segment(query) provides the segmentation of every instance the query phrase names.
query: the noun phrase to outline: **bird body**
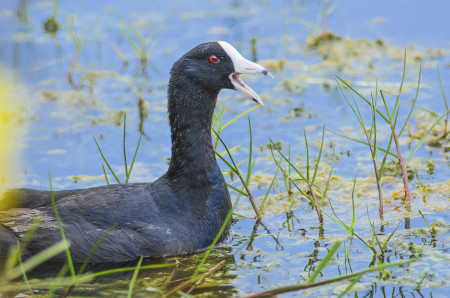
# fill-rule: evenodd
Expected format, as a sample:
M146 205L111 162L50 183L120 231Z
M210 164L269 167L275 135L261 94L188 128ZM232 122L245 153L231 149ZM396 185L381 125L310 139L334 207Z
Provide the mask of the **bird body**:
M263 67L244 59L230 44L223 42L212 42L199 45L179 59L172 68L168 91L168 109L172 143L172 155L168 171L153 183L139 183L119 184L82 189L54 191L54 198L65 235L70 243L70 250L73 261L79 263L84 261L101 238L110 230L109 234L90 259L91 263L107 263L131 261L142 257L158 257L193 253L206 248L212 243L231 210L230 194L216 159L211 137L211 123L218 94L222 88L245 89L243 93L262 104L258 95L240 80L236 65L250 68L244 72L271 75ZM41 224L25 247L24 256L28 257L62 240L51 200L51 192L29 189L13 189L6 194L7 202L14 202L14 207L1 206L0 215L0 253L4 256L8 249L28 231L37 217L41 218ZM220 242L229 236L230 221L221 235ZM54 260L63 262L67 256L60 254Z

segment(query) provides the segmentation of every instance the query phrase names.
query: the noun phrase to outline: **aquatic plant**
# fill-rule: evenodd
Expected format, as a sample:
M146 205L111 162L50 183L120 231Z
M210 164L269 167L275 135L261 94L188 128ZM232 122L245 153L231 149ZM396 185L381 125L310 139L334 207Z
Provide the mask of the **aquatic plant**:
M298 170L298 169L291 161L289 155L289 158L285 156L275 142L270 138L270 148L274 162L276 163L278 168L281 169L285 176L293 183L300 193L308 199L314 207L316 211L320 224L323 225L324 221L323 222L322 208L320 207L321 203L317 199L315 193L315 189L319 189L315 182L315 181L321 158L324 140L325 132L325 127L324 125L322 134L322 138L319 152L314 165L314 171L312 176L310 176L310 164L309 149L306 135L306 131L304 129L304 135L306 152L306 169L304 174ZM292 167L296 173L300 176L300 180L306 183L308 190L308 192L303 191L293 179L290 174L290 167ZM286 171L278 161L277 163L277 158L274 156L274 148L282 158L288 163L289 167L289 171Z
M437 65L437 72L439 80L441 90L443 99L444 100L445 108L447 111L444 126L444 130L442 136L443 139L445 139L450 131L448 130L447 130L449 115L449 111L450 111L445 94L441 78L439 70L439 65Z
M123 127L123 154L124 158L125 176L125 183L128 183L134 164L138 151L143 133L141 132L137 146L131 163L130 168L129 169L127 164L126 145L126 113L124 114ZM103 153L94 135L94 140L101 155L103 160L114 177L119 185L121 182L111 167ZM104 164L102 162L102 166L105 179L109 186L109 182L108 177L105 170Z
M56 19L57 14L58 10L59 0L54 0L54 4L52 13L50 17L44 24L44 29L46 33L53 35L55 35L59 30L60 25Z
M224 142L220 136L222 130L243 116L260 107L260 105L257 105L242 113L232 119L225 124L223 124L223 120L224 112L227 107L223 105L220 114L214 113L214 119L212 125L212 130L215 141L214 148L215 148L217 157L221 159L228 166L232 172L238 176L246 193L238 189L230 184L227 184L228 186L239 194L248 197L255 213L259 221L262 217L253 195L249 187L250 179L253 166L253 144L251 124L250 118L248 115L249 135L249 154L248 159L247 174L245 180L243 177L239 169L239 165L246 161L244 160L240 163L236 164L233 157L231 153L233 149L237 149L237 147L229 149L225 142ZM218 153L216 149L217 149L219 142L225 147L226 152L230 159L231 163L222 156L225 154Z
M76 28L77 24L78 15L73 14L68 16L68 20L66 26L66 30L68 35L71 39L75 50L70 67L66 75L67 80L73 88L77 88L77 87L73 80L73 73L77 65L79 56L82 50L86 48L97 36L95 35L99 34L97 30L100 22L100 18L96 19L96 20L89 28L88 32L79 33Z
M400 144L399 139L408 123L414 109L419 94L421 75L421 66L419 70L418 80L415 97L410 104L411 106L408 114L399 132L396 131L397 121L400 110L400 98L404 81L406 68L406 50L405 52L403 66L403 72L399 90L394 103L394 107L390 111L385 96L386 92L382 90L379 91L386 114L380 111L377 106L377 100L369 100L354 89L352 85L335 74L335 78L340 90L361 126L366 136L367 142L363 142L346 136L343 136L354 141L367 145L370 149L374 167L379 195L379 206L380 219L383 220L383 199L381 187L381 181L386 162L388 155L392 156L398 159L400 166L404 188L404 200L406 211L411 213L411 202L407 171L406 166L410 161L414 154L424 142L435 126L442 118L450 112L449 109L445 112L435 121L410 152L409 156L405 159L403 156ZM377 140L376 113L389 125L391 133L389 142L387 148L381 148L377 146ZM365 126L363 117L359 110L358 104L352 94L356 95L371 107L371 119L372 123L370 129ZM377 159L377 150L383 151L385 154L378 172ZM353 100L353 106L342 87L341 83L349 89ZM393 139L397 154L389 152ZM405 222L405 228L410 228L409 218L407 215ZM373 146L371 142L372 136L374 141ZM446 104L445 94L443 92L444 100ZM378 94L378 87L375 92Z
M159 32L163 30L165 22L163 22L154 28L153 32L147 37L144 37L140 32L133 27L125 23L122 23L121 30L122 34L126 39L129 44L133 49L140 64L140 68L136 75L139 75L145 71L147 66L150 62L150 57L156 46L158 40L157 36ZM123 56L119 50L115 50L116 54L127 64L127 60L124 55Z

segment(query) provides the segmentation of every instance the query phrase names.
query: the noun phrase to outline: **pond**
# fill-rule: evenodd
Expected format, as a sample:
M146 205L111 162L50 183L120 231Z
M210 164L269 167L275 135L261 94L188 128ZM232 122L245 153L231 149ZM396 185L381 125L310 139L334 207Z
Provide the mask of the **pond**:
M252 164L249 188L263 210L262 221L258 222L247 198L230 188L232 200L240 199L235 207L230 240L214 249L200 271L209 275L189 293L216 297L242 296L308 281L336 242L342 243L315 281L331 279L383 264L412 259L411 262L339 281L288 293L282 296L347 296L366 297L405 296L446 297L449 290L450 200L450 166L446 95L450 95L450 22L447 17L450 5L446 0L431 4L420 1L294 1L127 1L20 1L5 2L0 9L0 75L2 110L0 192L12 187L48 188L50 171L54 190L92 187L106 184L102 159L94 140L94 136L111 167L122 181L125 175L123 152L123 120L126 113L126 147L130 161L142 132L141 141L129 182L151 182L166 172L170 156L170 132L166 114L168 74L173 63L187 51L203 41L227 40L247 58L254 60L270 69L276 80L247 76L242 78L261 96L265 104L234 121L221 131L221 137L231 152L241 172L247 174L250 147L249 118L251 122ZM384 165L381 183L384 205L384 222L379 217L379 196L370 147L357 141L368 142L350 103L369 131L373 122L372 108L358 94L376 105L384 115L399 107L396 130L405 160L411 197L411 212L406 212L404 186L398 159L391 155L383 163L384 151L378 150L377 165ZM145 265L166 263L170 267L140 270L132 294L137 297L160 296L176 289L188 292L193 284L180 288L194 273L205 253L194 255L143 261ZM123 296L129 292L133 271L101 277L74 287L71 296ZM220 92L216 113L223 116L223 125L254 107L255 103L233 90ZM389 126L380 115L376 115L376 140L379 148L387 148L391 140L390 152L398 156ZM293 166L304 176L316 178L314 190L325 215L322 226L308 197L312 192ZM30 273L30 278L41 280L55 275L61 268L45 265ZM233 188L242 189L242 183L223 161L219 161L227 181ZM20 294L30 294L21 279L10 282ZM36 295L45 294L51 287L34 288ZM68 287L52 289L62 295ZM354 237L348 230L354 218ZM114 182L112 174L106 170L110 184ZM226 150L220 143L216 150L221 153ZM94 266L87 271L100 271L104 269Z

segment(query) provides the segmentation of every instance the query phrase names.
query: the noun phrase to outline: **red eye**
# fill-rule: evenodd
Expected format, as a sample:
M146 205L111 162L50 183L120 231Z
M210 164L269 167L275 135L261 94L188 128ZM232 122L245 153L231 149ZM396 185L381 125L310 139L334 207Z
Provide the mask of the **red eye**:
M211 61L209 62L215 63L219 62L219 58L217 56L213 55L211 56L210 56L209 60Z

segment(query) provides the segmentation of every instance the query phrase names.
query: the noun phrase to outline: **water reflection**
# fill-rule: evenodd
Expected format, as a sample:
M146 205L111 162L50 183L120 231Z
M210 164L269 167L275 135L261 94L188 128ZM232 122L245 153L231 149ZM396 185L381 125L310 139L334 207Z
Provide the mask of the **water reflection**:
M194 256L185 256L168 258L146 259L142 262L142 266L157 264L172 264L176 261L176 266L154 269L144 269L139 272L138 279L134 293L137 297L152 295L152 297L159 296L172 290L180 286L191 278L203 254L199 254ZM210 257L200 273L202 274L221 262L221 266L216 269L213 274L209 275L206 282L203 282L201 287L193 287L191 294L194 295L211 292L217 292L220 297L229 297L238 292L233 285L233 280L237 275L229 270L232 265L236 263L233 254L224 249L217 249ZM115 296L120 295L126 295L134 270L95 277L90 283L74 286L70 293L71 296L84 296L89 295L100 296L111 295ZM36 279L53 278L59 276L70 276L67 265L63 266L53 263L46 263L35 269L27 275L28 279ZM112 269L130 267L136 266L137 262L132 262L113 264L91 264L86 267L84 273L96 273ZM69 287L59 289L55 292L58 296L65 294ZM192 283L180 289L181 290L187 291L192 287ZM76 264L75 268L77 272L81 266Z

